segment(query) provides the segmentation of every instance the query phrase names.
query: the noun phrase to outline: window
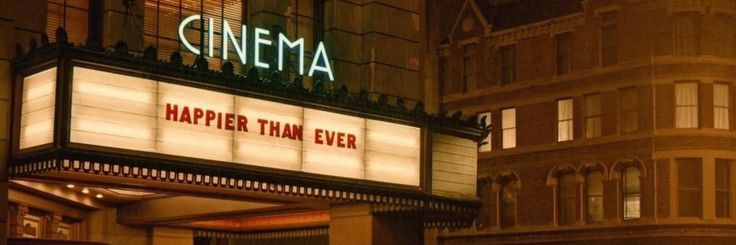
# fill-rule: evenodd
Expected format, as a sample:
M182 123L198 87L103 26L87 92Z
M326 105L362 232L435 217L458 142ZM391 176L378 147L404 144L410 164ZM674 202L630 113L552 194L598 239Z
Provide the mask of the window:
M502 149L516 148L516 108L510 108L502 110Z
M573 140L573 99L563 99L558 101L558 142Z
M698 83L690 83L675 83L675 104L676 108L675 113L675 128L698 128Z
M502 85L510 84L515 82L516 77L515 76L515 48L512 44L508 46L505 46L500 49L501 55L501 81Z
M507 181L501 185L500 199L501 203L499 204L501 216L501 227L510 227L516 225L516 205L517 189L515 181Z
M734 35L733 30L736 30L736 28L733 16L723 13L714 13L714 22L711 26L713 27L714 49L720 51L714 54L723 57L733 57L734 51Z
M676 159L678 175L678 213L680 217L702 217L702 162L700 158L683 158L681 159Z
M722 129L729 130L730 128L729 116L730 110L729 102L730 98L729 93L729 85L725 84L719 84L717 83L713 85L714 101L714 128L718 129Z
M592 138L601 136L602 119L601 104L601 99L599 94L594 94L585 96L585 120L586 138Z
M90 4L98 1L99 0L79 1L49 0L47 5L46 32L50 42L56 42L55 36L56 30L60 27L64 28L68 35L68 41L72 43L81 44L85 43L90 30L89 24L90 12ZM97 22L102 20L93 20Z
M686 83L676 83L675 86L676 114L675 128L698 128L698 83L692 82L688 82Z
M480 229L492 226L492 222L491 220L492 214L496 212L497 205L495 205L497 199L496 192L492 190L493 181L489 178L482 178L477 180L477 191L481 204L476 221L476 227Z
M679 55L699 55L700 44L699 40L700 36L700 17L699 13L693 12L686 13L678 13L673 15L674 54Z
M587 219L588 223L594 223L603 222L603 176L601 171L591 171L587 174L586 181L586 195L587 215Z
M558 223L561 225L567 225L575 223L575 209L576 211L575 205L576 185L575 178L573 173L567 173L560 176L559 187L559 219Z
M716 178L716 217L721 218L731 218L732 207L731 176L732 174L731 169L731 160L723 159L716 159L716 172L715 170Z
M477 53L475 44L470 44L463 46L463 63L464 67L463 73L464 81L463 85L462 92L466 92L473 89L477 88L478 79L478 75L476 53Z
M603 66L607 66L614 65L618 63L618 28L616 22L617 17L618 13L614 11L602 13L601 18L601 61Z
M622 185L623 193L623 219L626 220L638 219L641 215L640 210L640 202L641 196L640 177L641 175L639 169L636 167L628 167L624 169L622 179L623 187Z
M572 71L572 50L573 52L572 43L572 37L571 33L564 33L556 35L557 45L557 74L563 74L568 73Z
M179 23L185 18L194 15L201 15L204 20L211 18L214 20L213 27L214 36L212 46L214 58L208 58L210 69L218 69L223 62L222 49L222 30L224 21L226 20L237 40L241 40L243 34L240 27L247 14L243 0L222 1L218 0L193 1L181 0L145 0L144 29L143 38L145 46L153 46L157 48L160 59L168 60L173 52L179 51L183 57L185 64L191 64L196 57L192 52L181 52L185 50L179 40L178 31ZM209 24L205 25L198 19L185 28L184 34L189 42L198 49L205 52L208 48ZM230 46L230 52L228 58L234 66L236 72L242 72L236 51ZM245 52L249 55L253 52Z
M489 134L483 139L482 143L486 143L482 145L481 145L479 149L480 152L488 152L492 150L492 135L489 131ZM479 124L486 127L492 125L491 114L490 112L485 112L487 113L482 113L478 115Z
M620 109L619 113L620 115L620 132L627 133L634 132L638 130L638 102L637 89L634 87L630 88L621 89L619 93Z

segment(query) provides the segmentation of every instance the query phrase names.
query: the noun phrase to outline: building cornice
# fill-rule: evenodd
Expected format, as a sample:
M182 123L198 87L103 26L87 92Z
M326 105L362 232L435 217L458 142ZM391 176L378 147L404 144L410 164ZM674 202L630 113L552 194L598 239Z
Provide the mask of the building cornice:
M642 0L635 0L634 2L647 2L649 8L654 9L666 8L668 13L683 12L699 12L704 13L708 11L725 13L730 14L736 14L736 2L729 0L654 0L650 1Z
M521 26L511 29L492 33L488 35L489 41L488 43L493 46L501 46L514 43L519 40L542 35L551 35L572 30L576 27L584 24L585 21L583 13L577 13L543 21Z

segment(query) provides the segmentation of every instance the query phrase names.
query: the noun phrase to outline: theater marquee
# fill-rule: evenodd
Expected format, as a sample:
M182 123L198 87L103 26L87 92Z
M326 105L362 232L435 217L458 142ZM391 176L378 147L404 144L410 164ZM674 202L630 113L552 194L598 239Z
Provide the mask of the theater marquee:
M212 160L287 170L413 186L419 186L420 166L420 128L329 112L234 95L79 67L73 67L70 143L75 143L201 159ZM53 69L25 79L20 145L21 149L50 142L52 113L41 114L36 111L53 108L53 98L47 99L49 94L53 95L54 77L45 73L53 73ZM28 125L30 121L43 122L38 125Z
M400 98L384 95L375 100L363 93L300 88L276 78L252 79L224 72L206 71L173 61L169 62L113 51L62 43L46 45L13 59L12 114L8 171L11 178L26 180L46 180L152 190L175 193L194 192L261 200L271 202L314 201L375 203L375 213L408 215L424 221L425 225L445 227L469 224L477 217L477 139L481 134L480 128L471 120L425 114L419 102L408 109Z

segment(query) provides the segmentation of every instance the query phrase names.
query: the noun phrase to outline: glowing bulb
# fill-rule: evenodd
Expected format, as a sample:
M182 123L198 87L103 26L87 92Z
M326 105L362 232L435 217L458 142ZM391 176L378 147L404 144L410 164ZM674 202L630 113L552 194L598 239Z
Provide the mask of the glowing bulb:
M76 186L73 184L67 184L66 187L70 188L74 188Z
M89 193L89 189L85 187L84 189L83 187L82 193L87 194Z
M103 195L101 194L97 194L96 197L96 198L100 199L103 198Z

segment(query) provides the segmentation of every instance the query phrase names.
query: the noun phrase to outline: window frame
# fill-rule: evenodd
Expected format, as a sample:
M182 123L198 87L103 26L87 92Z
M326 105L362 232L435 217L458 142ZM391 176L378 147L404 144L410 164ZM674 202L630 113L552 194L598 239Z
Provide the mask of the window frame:
M510 107L501 110L501 125L502 149L511 149L516 148L518 144L517 139L518 139L517 130L518 124L516 109L515 107ZM512 112L513 114L513 126L511 127L506 127L509 125L504 124L504 115L506 111ZM507 131L512 131L514 132L513 145L509 146L508 146L504 143L506 143Z
M716 183L715 188L715 217L719 219L733 219L733 179L732 180L733 172L733 160L729 159L721 158L716 158L715 161L715 178ZM719 194L725 194L726 199L727 203L722 206L723 210L719 210L719 199L718 201ZM718 177L726 177L724 186L719 186L720 182ZM719 169L720 164L725 164L725 169ZM721 211L725 214L719 217L719 211Z
M574 51L573 48L573 37L572 32L564 32L555 35L556 41L556 71L558 75L566 74L572 72L572 64Z
M619 63L618 57L619 35L617 20L618 18L618 10L612 10L600 14L601 18L600 33L600 63L602 67L606 67L616 65ZM611 35L610 39L608 38L610 34Z
M680 129L695 129L700 128L701 124L700 115L701 112L699 107L700 105L700 90L701 90L699 81L682 81L674 83L674 92L675 118L674 127ZM694 104L687 104L678 100L678 86L684 86L686 85L694 85L695 89L694 94L695 95ZM681 109L686 109L689 108L694 108L695 112L694 125L680 125L681 122L678 120Z
M557 100L557 142L563 142L572 141L575 139L574 136L574 104L575 104L573 98L563 98ZM561 104L569 101L570 105L569 107L570 111L569 113L570 117L568 118L562 118L562 114L561 112L563 104ZM570 138L562 138L561 129L565 124L565 128L569 131L568 136Z
M619 111L619 133L631 133L635 132L639 130L639 110L638 91L638 87L627 87L619 89L618 93L619 107L618 105ZM625 101L629 101L631 108L626 108L624 105ZM627 93L631 93L634 99L626 99ZM629 119L633 125L628 125Z
M602 113L603 115L602 108L602 99L600 93L593 93L591 94L584 95L583 99L585 107L584 108L585 118L584 122L585 134L585 138L589 139L603 136L602 135ZM591 113L591 109L589 107L589 100L593 98L597 98L597 113L595 114ZM592 122L597 122L598 126L596 132L591 132L591 126Z
M504 228L515 227L518 223L518 188L518 184L516 180L510 179L505 179L500 182L500 186L498 194L499 196L498 212L499 216L499 227L503 229ZM513 208L509 210L504 200L504 195L508 189L513 192ZM507 223L505 212L510 210L513 214L512 224Z
M675 164L677 168L677 181L676 185L677 191L677 210L675 210L677 213L677 217L684 218L698 218L702 219L704 211L703 200L703 165L704 163L702 158L685 157L687 158L675 158ZM684 200L683 193L693 193L697 195L699 200L695 202L700 209L696 211L698 214L694 216L685 216L681 200ZM697 184L695 187L683 186L682 176L685 172L689 173L693 174L696 179ZM699 167L698 172L693 173L695 171L683 171L682 166L685 164L690 164L695 163L689 161L697 161Z
M672 26L673 54L683 56L699 56L701 53L701 40L700 40L702 32L702 16L700 12L694 11L688 11L684 12L672 13ZM693 28L692 33L682 33L677 30L681 30L678 25L685 24L679 21L684 21L688 18L693 18L688 21L694 21L691 24ZM691 42L690 46L684 45Z
M462 45L463 59L462 82L461 93L466 93L472 89L477 89L480 77L479 78L478 59L478 44L474 42ZM470 61L472 61L472 69L470 69ZM471 78L475 80L471 82Z
M507 85L512 84L516 82L516 49L515 44L510 44L499 47L500 67L500 79L501 85Z
M621 175L621 185L622 195L621 200L622 210L621 214L622 216L622 220L627 221L636 220L641 218L641 183L642 171L639 167L635 166L626 166L622 168ZM631 216L627 216L627 201L629 197L634 197L638 198L638 208L637 212L639 214L635 217ZM628 169L634 169L637 173L638 191L631 191L627 188L629 179L627 176Z
M731 120L730 116L731 112L731 88L730 84L721 82L717 82L713 84L713 111L714 121L713 128L721 130L730 130L731 128L730 123L731 125ZM718 105L718 99L716 95L717 86L725 89L725 101L726 101L725 105ZM725 127L719 127L717 122L719 121L717 110L725 110L725 113L721 115L725 115Z
M489 177L484 178L477 179L477 184L476 186L479 198L480 206L477 219L475 224L476 228L481 229L491 227L496 223L492 219L491 221L492 213L496 211L495 208L499 205L493 206L497 199L496 192L493 187L495 182Z
M577 194L578 184L576 180L576 176L575 172L561 172L558 177L558 194L557 199L558 206L556 211L558 212L558 219L557 221L558 225L574 225L577 221ZM565 177L570 177L570 190L566 190L565 184ZM572 212L569 214L564 211L566 208L565 203L572 205L571 208ZM567 191L569 191L570 196L562 196ZM563 217L567 215L569 215L570 221Z
M604 172L599 169L593 169L586 172L585 181L585 205L586 223L602 223L605 219L605 197L604 176ZM591 194L591 175L595 173L600 174L600 181L597 183L600 184L600 194ZM600 206L600 220L594 220L593 217L591 208L593 207L591 204L591 198L596 198L596 197L600 198L600 202L598 203Z
M64 1L47 1L45 5L46 9L46 15L44 19L44 31L51 42L57 41L55 33L58 28L63 28L67 33L67 38L69 42L79 44L85 44L87 39L93 36L96 38L102 35L102 33L93 33L96 26L93 26L90 20L93 14L98 14L94 8L95 7L100 7L94 4L101 4L99 3L94 3L95 0L90 0L84 4L76 4L86 2L78 2L74 1L70 2ZM52 8L57 8L62 12L57 16L53 15ZM71 13L74 12L85 18L80 19L74 18L76 15ZM52 17L59 17L58 21L50 21ZM79 27L78 32L74 31Z

